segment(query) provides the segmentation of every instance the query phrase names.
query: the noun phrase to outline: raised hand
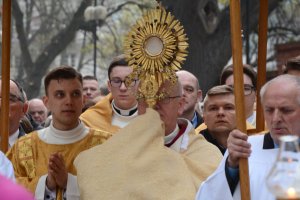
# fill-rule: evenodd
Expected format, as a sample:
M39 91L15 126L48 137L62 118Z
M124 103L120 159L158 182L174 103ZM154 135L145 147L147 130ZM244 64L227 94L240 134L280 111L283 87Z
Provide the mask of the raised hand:
M48 166L48 170L47 187L50 189L51 186L53 185L53 179L55 182L55 187L62 188L60 189L65 189L67 185L68 173L66 169L64 160L62 155L58 153L53 153L55 154L50 155ZM49 180L50 187L48 185L48 178ZM49 176L50 174L50 178Z
M49 168L49 164L48 167L48 175L46 181L46 185L48 189L52 191L56 189L56 185L55 178L54 178L52 170Z

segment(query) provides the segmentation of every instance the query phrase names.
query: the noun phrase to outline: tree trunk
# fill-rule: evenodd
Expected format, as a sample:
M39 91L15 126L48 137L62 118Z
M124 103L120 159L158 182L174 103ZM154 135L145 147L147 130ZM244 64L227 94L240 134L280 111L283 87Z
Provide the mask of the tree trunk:
M26 91L30 91L28 97L29 98L38 97L41 86L41 81L43 77L47 72L50 65L56 57L58 55L72 42L81 24L84 23L84 19L83 14L87 6L91 5L92 0L83 0L78 8L71 21L66 28L61 31L51 39L51 41L40 54L35 61L33 61L29 51L28 40L25 33L24 29L23 20L23 15L19 6L17 0L12 1L13 14L16 24L15 24L18 35L18 38L20 42L20 46L22 53L22 66L26 73L24 83L25 88L23 89Z
M199 5L209 0L162 0L163 5L176 16L176 18L180 20L184 27L189 39L189 54L185 63L182 68L191 72L198 77L201 89L205 95L208 89L219 83L219 76L223 68L231 57L231 48L230 25L230 17L229 6L220 12L218 17L219 21L218 25L214 32L208 34L205 29L198 13ZM251 0L249 10L250 15L249 24L249 28L250 32L257 31L259 7L259 0ZM278 5L279 1L277 0L269 0L269 13ZM242 5L241 11L242 15L243 25L245 25L245 12L246 10L245 1L241 1Z

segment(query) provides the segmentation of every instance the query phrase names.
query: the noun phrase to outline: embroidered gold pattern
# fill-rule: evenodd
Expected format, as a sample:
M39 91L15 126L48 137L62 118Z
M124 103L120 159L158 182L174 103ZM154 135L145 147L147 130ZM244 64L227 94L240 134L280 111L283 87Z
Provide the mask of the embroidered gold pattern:
M36 175L36 171L33 158L32 143L32 137L29 135L28 135L21 138L18 143L19 153L19 157L21 165L25 168L27 176L30 178L34 178Z
M90 148L92 147L103 143L111 137L112 135L111 133L100 130L91 129L92 134L93 134L91 143L90 144Z

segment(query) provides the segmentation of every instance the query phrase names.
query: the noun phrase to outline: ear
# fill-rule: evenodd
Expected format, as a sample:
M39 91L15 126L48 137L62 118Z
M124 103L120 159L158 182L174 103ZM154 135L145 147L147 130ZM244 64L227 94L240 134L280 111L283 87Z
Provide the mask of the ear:
M184 110L184 104L185 106L183 97L180 97L178 104L178 111L177 112L178 116L181 116L182 115Z
M197 92L197 96L198 102L201 102L203 99L202 94L202 90L199 89Z
M107 87L110 93L111 93L111 85L108 79L107 82Z
M203 111L202 117L204 124L206 121L206 115Z
M48 111L51 111L49 107L48 102L49 100L47 96L43 96L42 99L44 104L47 108Z
M207 112L206 114L207 109L205 109L205 106L203 101L202 110L202 117L204 124L205 122L206 116ZM207 106L207 105L206 104L206 106Z
M27 100L23 105L23 112L25 115L28 111L29 105Z
M82 104L83 108L86 103L87 101L87 96L82 94L82 97L83 101L82 99L83 106Z

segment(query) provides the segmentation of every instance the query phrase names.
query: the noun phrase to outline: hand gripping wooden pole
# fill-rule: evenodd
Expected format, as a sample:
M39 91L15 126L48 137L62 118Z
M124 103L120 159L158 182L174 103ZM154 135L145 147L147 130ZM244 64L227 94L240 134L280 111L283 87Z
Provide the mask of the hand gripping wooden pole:
M2 13L2 65L1 98L1 110L0 121L1 125L0 129L1 137L1 149L4 153L7 151L8 147L9 124L9 100L10 78L10 62L11 32L11 0L5 0L1 2L3 2Z
M246 133L246 119L244 109L244 88L243 74L242 51L242 42L241 21L240 0L230 0L230 10L231 42L232 54L233 58L234 74L234 89L236 110L237 128L242 132ZM250 200L250 191L249 176L248 163L248 159L240 159L239 166L241 197L242 200Z

